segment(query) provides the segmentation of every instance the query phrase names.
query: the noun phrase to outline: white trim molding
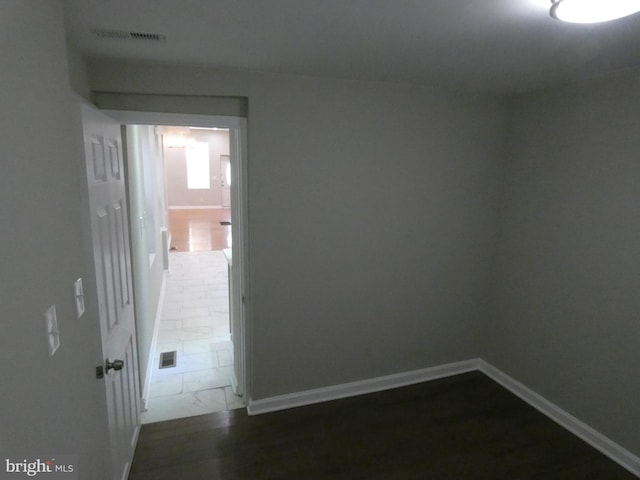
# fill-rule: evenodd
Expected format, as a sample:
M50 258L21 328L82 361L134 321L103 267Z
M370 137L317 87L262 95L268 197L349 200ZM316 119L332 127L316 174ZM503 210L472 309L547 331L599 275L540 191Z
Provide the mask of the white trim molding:
M155 353L157 345L160 323L160 321L166 286L166 282L167 270L163 271L155 319L148 361L147 362L147 368L143 386L142 397L142 412L147 412L152 378L152 374L155 364Z
M231 208L229 207L225 207L221 205L184 205L180 206L176 205L167 206L168 210L205 210L216 209Z
M254 415L303 406L401 387L474 371L481 372L560 425L635 475L640 477L640 458L583 422L484 360L479 358L364 380L250 401L247 407L248 415Z
M640 477L640 458L583 422L500 370L483 360L479 360L478 363L480 371L560 425L635 475Z
M410 385L477 370L478 366L478 360L467 360L443 365L364 380L288 394L250 401L247 407L248 415L254 415L308 405L333 400L386 390Z

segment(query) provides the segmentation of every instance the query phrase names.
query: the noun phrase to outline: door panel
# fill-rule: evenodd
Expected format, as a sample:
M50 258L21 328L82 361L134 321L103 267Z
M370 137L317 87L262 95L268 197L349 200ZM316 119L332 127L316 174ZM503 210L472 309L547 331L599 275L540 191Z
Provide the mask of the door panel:
M98 246L98 256L96 266L96 274L101 277L97 280L100 311L100 321L106 323L106 330L110 331L117 322L113 286L112 280L113 276L111 254L111 231L109 213L108 209L102 208L98 208L95 214L95 220L97 224L97 232L93 231L94 241L94 249Z
M122 360L123 364L105 372L104 380L113 471L109 478L116 480L126 479L132 459L140 425L139 414L139 400L140 396L132 289L132 279L122 145L119 125L93 108L83 107L83 126L85 138L85 148L94 259L99 307L99 317L104 362Z
M107 145L107 151L109 155L110 164L111 168L111 175L114 180L119 180L121 176L121 168L122 160L120 157L121 148L120 147L119 142L109 139Z
M92 169L93 182L101 182L106 181L106 166L103 147L99 137L90 137L89 139L91 150L90 157L91 155L93 170Z
M118 285L117 294L120 307L125 309L130 303L130 297L129 292L130 278L127 278L131 271L127 267L127 259L130 259L130 254L128 250L127 231L124 219L125 213L121 202L117 202L114 206L114 223L116 240L117 255L116 262L118 269L118 274L116 278Z

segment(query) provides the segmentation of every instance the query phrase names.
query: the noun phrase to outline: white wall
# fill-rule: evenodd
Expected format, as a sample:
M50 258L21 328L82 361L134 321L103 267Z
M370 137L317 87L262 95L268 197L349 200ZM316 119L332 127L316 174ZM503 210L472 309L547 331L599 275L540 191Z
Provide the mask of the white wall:
M168 202L170 207L207 206L222 206L222 193L220 173L220 155L229 155L229 131L213 131L191 130L188 134L181 135L186 139L192 139L199 142L205 142L209 144L210 174L210 189L204 189L188 190L187 185L186 151L184 147L177 148L167 146L165 141L164 151ZM165 137L170 136L169 132Z
M0 317L3 323L0 340L0 460L17 456L17 460L62 453L79 456L80 478L101 479L109 464L106 448L105 404L103 383L95 378L95 366L102 363L95 294L85 262L82 200L83 184L79 166L83 159L80 149L79 111L73 107L70 94L62 13L58 3L47 0L7 0L0 3L0 57L2 61L0 80L0 148L3 171L0 177L0 237L3 245L0 251ZM56 305L61 345L53 359L48 356L43 313L50 305ZM83 276L88 297L87 311L81 319L75 317L73 282Z
M522 96L513 101L511 112L511 150L501 211L501 226L498 244L492 321L488 323L486 359L636 454L640 454L640 378L638 374L640 291L640 218L638 211L640 188L640 71L629 72Z
M158 312L164 272L161 229L167 227L167 208L165 202L164 172L161 139L154 126L138 125L127 126L127 165L129 196L129 208L132 242L132 258L134 279L136 323L141 382L143 386L148 384L148 365L150 358L156 317Z
M196 68L176 68L132 62L91 62L92 89L99 91L236 96L248 96L250 114L248 135L250 294L253 374L251 380L255 399L478 357L480 350L478 335L486 316L487 279L496 217L500 162L503 156L503 104L492 99L420 87L282 76L249 75Z

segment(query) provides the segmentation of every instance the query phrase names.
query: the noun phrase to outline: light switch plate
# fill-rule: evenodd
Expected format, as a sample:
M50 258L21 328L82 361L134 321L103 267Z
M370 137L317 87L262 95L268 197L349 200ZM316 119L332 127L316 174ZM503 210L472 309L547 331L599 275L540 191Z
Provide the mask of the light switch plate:
M55 305L51 305L44 314L47 333L48 348L50 357L54 355L60 344L59 334L57 321L56 310Z
M74 284L74 292L76 308L77 318L81 317L85 311L84 295L83 291L82 278L78 278Z

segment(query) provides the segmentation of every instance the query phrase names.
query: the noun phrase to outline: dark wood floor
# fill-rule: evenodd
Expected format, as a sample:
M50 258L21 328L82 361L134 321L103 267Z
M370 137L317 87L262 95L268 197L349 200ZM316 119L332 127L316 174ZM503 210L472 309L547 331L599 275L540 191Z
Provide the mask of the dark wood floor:
M257 416L248 416L243 409L143 426L129 480L186 479L190 480L335 479L399 480L414 479L597 480L635 479L636 477L525 403L479 372L475 372L403 388Z

